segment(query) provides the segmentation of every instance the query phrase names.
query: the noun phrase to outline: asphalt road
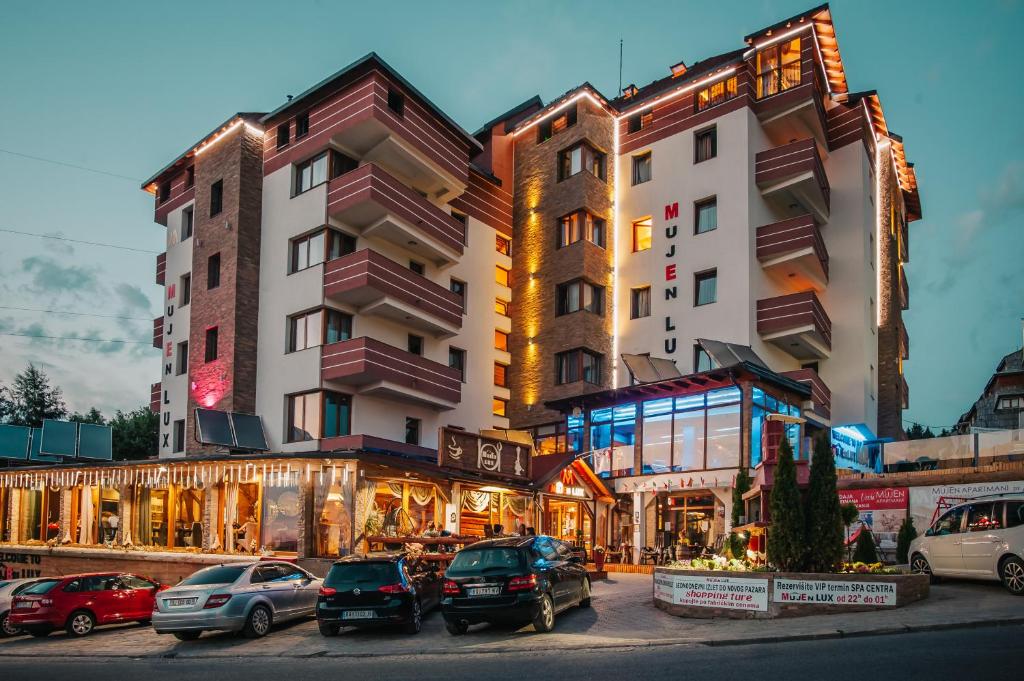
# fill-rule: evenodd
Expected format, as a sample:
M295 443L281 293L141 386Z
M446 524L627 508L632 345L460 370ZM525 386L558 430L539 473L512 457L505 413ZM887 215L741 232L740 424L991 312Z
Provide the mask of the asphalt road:
M514 679L556 679L560 681L622 679L630 681L696 679L799 679L803 681L855 681L888 679L941 681L981 679L992 680L1019 678L1024 664L1024 625L1014 625L852 638L753 645L707 646L669 646L514 653L408 656L334 659L326 658L284 659L279 658L163 659L99 658L65 660L50 658L11 658L0 660L0 677L6 680L101 679L105 681L178 681L202 677L226 681L249 681L294 679L336 681L340 678L374 680L467 681Z

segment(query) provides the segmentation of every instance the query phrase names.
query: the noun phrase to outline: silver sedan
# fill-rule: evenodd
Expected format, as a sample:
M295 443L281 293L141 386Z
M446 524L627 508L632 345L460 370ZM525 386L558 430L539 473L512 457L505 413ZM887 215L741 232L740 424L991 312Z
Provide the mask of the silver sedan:
M260 561L249 563L226 563L199 570L175 586L159 593L156 598L151 623L158 634L174 634L179 640L195 640L205 631L222 631L241 632L247 637L258 638L268 634L272 624L302 617L313 616L322 581L298 566L285 562Z

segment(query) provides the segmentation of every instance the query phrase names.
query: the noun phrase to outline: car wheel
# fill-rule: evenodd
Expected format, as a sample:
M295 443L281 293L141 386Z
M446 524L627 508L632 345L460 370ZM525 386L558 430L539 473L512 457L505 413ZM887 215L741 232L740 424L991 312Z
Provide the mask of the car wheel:
M910 566L911 572L915 574L924 574L929 576L930 583L934 583L938 580L933 574L929 563L923 555L919 554L915 554L911 557Z
M551 631L554 627L554 622L555 618L553 602L550 595L544 594L541 599L539 608L537 613L533 620L534 629L539 633L546 633Z
M184 631L180 632L174 632L174 637L181 641L194 641L198 639L201 635L201 631Z
M91 633L95 626L95 619L93 615L86 611L76 611L69 616L66 626L66 630L69 636L78 637L82 637Z
M9 616L10 612L4 612L0 617L0 637L8 637L16 635L20 633L20 629L10 624Z
M591 607L592 598L590 581L588 578L584 578L581 590L581 596L579 604L580 608L587 608Z
M337 636L340 628L339 625L322 622L318 622L318 626L320 634L327 637Z
M1014 595L1024 595L1024 561L1016 557L1009 557L1003 561L1000 567L1000 576L1005 587Z
M272 618L269 609L262 605L256 605L250 612L242 631L245 638L260 638L266 635L270 630Z
M420 602L417 600L413 600L411 612L409 620L403 625L403 629L406 634L414 635L420 632L422 625L422 614Z
M468 624L464 622L447 621L446 619L445 626L449 634L456 636L464 635L468 629Z

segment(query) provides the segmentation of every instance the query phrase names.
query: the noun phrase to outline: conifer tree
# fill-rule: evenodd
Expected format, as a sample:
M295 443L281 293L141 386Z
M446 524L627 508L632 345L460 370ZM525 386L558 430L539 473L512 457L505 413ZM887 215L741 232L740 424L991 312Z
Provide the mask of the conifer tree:
M782 571L800 571L803 567L806 554L803 505L798 485L792 449L787 437L783 436L779 446L773 484L770 495L771 524L768 530L767 545L767 561Z
M806 510L806 523L807 569L814 572L830 572L842 558L844 536L840 502L837 490L837 477L834 459L829 442L822 436L815 439L810 470L808 496Z

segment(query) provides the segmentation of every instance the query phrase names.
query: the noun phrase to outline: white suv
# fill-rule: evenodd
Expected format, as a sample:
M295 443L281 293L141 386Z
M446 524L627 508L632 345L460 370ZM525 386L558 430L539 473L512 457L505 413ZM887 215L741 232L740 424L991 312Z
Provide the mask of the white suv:
M910 568L913 572L939 576L949 576L1001 581L1010 592L1016 595L1024 595L1024 494L1004 494L978 498L965 502L946 511L926 532L911 543L909 551Z

